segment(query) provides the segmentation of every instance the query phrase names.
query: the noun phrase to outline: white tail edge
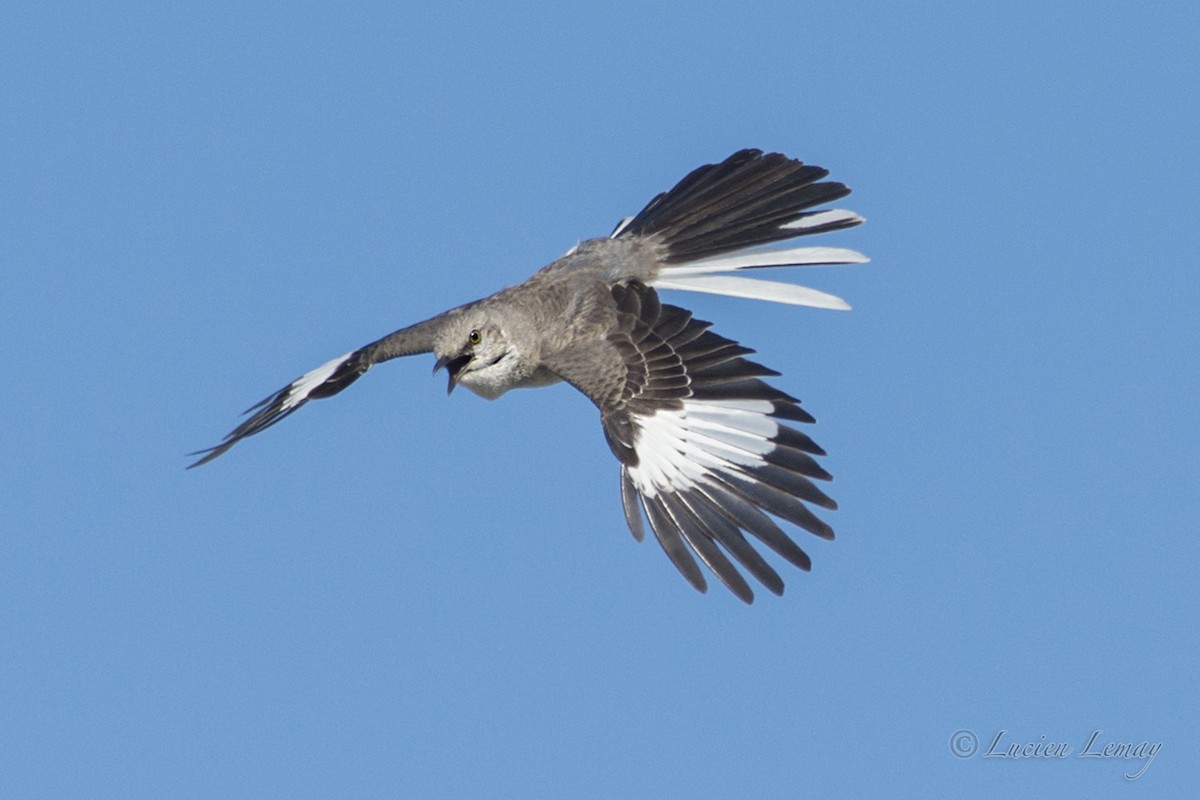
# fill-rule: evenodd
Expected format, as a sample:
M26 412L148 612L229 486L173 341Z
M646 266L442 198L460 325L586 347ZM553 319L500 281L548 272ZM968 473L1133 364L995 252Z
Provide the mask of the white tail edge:
M861 253L850 249L830 247L796 247L780 249L752 249L666 266L662 269L661 274L672 277L698 275L748 269L787 266L835 265L868 263L869 259Z
M778 282L724 275L676 276L654 281L652 285L658 289L700 292L749 299L836 310L850 310L850 305L840 298L808 287Z

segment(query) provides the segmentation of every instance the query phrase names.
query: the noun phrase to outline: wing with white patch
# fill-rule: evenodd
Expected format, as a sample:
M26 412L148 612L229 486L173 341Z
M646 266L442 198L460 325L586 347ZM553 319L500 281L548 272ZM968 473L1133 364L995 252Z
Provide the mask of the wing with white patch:
M397 331L359 349L335 358L312 370L243 412L253 415L225 436L220 444L188 455L201 457L187 468L200 466L220 456L243 439L265 430L293 413L310 400L328 397L340 392L368 371L374 364L397 357L429 352L433 345L433 334L443 314L431 319Z
M705 592L707 583L694 557L698 556L742 601L751 602L754 595L737 564L777 595L783 592L783 581L745 536L758 540L804 571L811 568L810 558L771 518L780 518L824 538L833 539L832 529L812 513L808 504L834 510L836 504L813 483L831 477L814 459L825 452L791 424L815 421L793 398L761 380L778 373L745 358L751 350L718 335L684 309L661 304L654 289L634 284L612 287L619 322L604 344L606 357L597 345L566 366L564 376L598 403L608 444L621 462L621 495L629 529L639 541L644 535L642 512L669 558L694 587ZM593 373L584 375L583 362L589 362Z
M289 416L310 400L331 395L339 391L365 373L369 366L361 362L358 351L353 351L330 361L309 372L243 412L252 416L224 437L221 444L189 454L203 457L189 465L189 469L205 464L226 452L242 439L260 432Z

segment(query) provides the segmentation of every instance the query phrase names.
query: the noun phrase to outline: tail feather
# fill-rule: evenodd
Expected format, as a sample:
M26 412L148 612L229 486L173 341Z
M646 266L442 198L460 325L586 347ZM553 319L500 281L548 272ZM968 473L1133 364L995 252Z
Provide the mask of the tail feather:
M747 149L735 153L721 163L705 165L695 169L670 190L655 197L634 219L628 227L628 233L635 235L659 234L671 245L682 244L681 229L704 220L739 203L763 194L776 195L783 191L805 185L826 176L828 172L822 168L807 166L778 153L765 155L759 150Z
M777 195L764 192L737 203L720 208L679 230L668 242L668 261L679 262L795 237L798 231L783 226L798 220L801 210L845 197L851 191L841 183L830 183L806 184Z
M795 248L750 249L663 267L659 274L666 278L754 269L790 266L832 265L865 263L869 260L857 251L842 248L824 247L793 247Z
M842 183L823 180L829 171L777 154L750 149L740 151L718 164L709 164L692 171L672 189L657 196L637 215L621 222L611 237L655 237L661 248L662 266L653 286L828 308L849 309L844 301L819 291L776 282L720 276L715 273L785 266L864 263L869 259L856 251L830 247L767 247L785 240L852 227L862 223L864 218L846 209L810 209L844 197L852 191Z
M740 151L718 164L708 164L693 171L670 190L655 197L643 210L614 234L620 236L657 236L665 247L665 262L682 262L813 233L849 227L862 221L856 215L828 216L827 212L805 213L809 208L847 196L851 190L839 182L819 182L829 171L778 154L749 149ZM808 217L824 215L822 224L808 228L803 221Z
M837 296L799 285L725 275L702 275L693 277L682 277L655 281L654 287L660 289L691 291L733 297L836 310L850 310L850 305Z
M862 217L851 211L843 209L828 209L819 211L802 213L798 219L780 226L782 229L795 230L797 236L828 232L858 225L865 221Z

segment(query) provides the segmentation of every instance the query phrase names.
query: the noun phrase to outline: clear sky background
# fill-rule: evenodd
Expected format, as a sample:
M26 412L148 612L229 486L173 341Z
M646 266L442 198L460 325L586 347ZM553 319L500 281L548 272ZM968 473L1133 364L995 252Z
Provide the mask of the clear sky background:
M1200 784L1198 350L1200 12L1194 3L617 3L589 4L4 3L0 32L0 797L226 798L383 797L1186 797ZM815 559L812 574L783 570L788 592L745 607L719 585L695 594L652 541L634 543L620 515L616 466L589 401L564 385L485 401L430 377L431 356L395 361L196 471L183 454L218 442L242 409L320 363L402 326L521 280L581 239L602 234L691 169L751 145L829 167L869 223L819 242L867 252L871 265L797 271L785 276L847 298L846 314L694 295L670 296L757 352L820 420L811 433L829 452L837 542L796 534ZM1138 780L1146 759L1079 757L1096 730L1096 743L1162 744ZM1001 745L1066 743L1067 758L982 758L1000 731ZM975 756L956 758L950 742L962 730L980 741Z

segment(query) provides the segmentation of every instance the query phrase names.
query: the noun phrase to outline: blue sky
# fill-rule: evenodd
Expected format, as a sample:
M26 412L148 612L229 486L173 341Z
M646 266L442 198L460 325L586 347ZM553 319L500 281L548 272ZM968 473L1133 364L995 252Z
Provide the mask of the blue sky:
M476 4L6 4L0 15L0 413L0 797L546 797L1181 796L1197 787L1198 421L1196 221L1200 211L1198 10L1188 3L672 4ZM652 542L636 544L623 527L614 461L589 401L563 385L484 401L429 377L432 357L398 360L201 469L185 472L185 453L217 442L245 407L316 365L392 330L521 280L583 238L602 234L692 168L751 145L829 167L868 224L823 240L870 254L871 265L813 269L794 278L849 300L848 314L693 295L672 295L785 374L778 382L819 418L811 433L829 452L836 542L807 541L813 573L783 572L788 592L745 607L719 586L697 595ZM1066 742L1066 758L983 758L998 734L1000 746ZM1080 757L1096 730L1096 744L1161 744L1153 760ZM959 730L980 742L969 759L950 751Z

